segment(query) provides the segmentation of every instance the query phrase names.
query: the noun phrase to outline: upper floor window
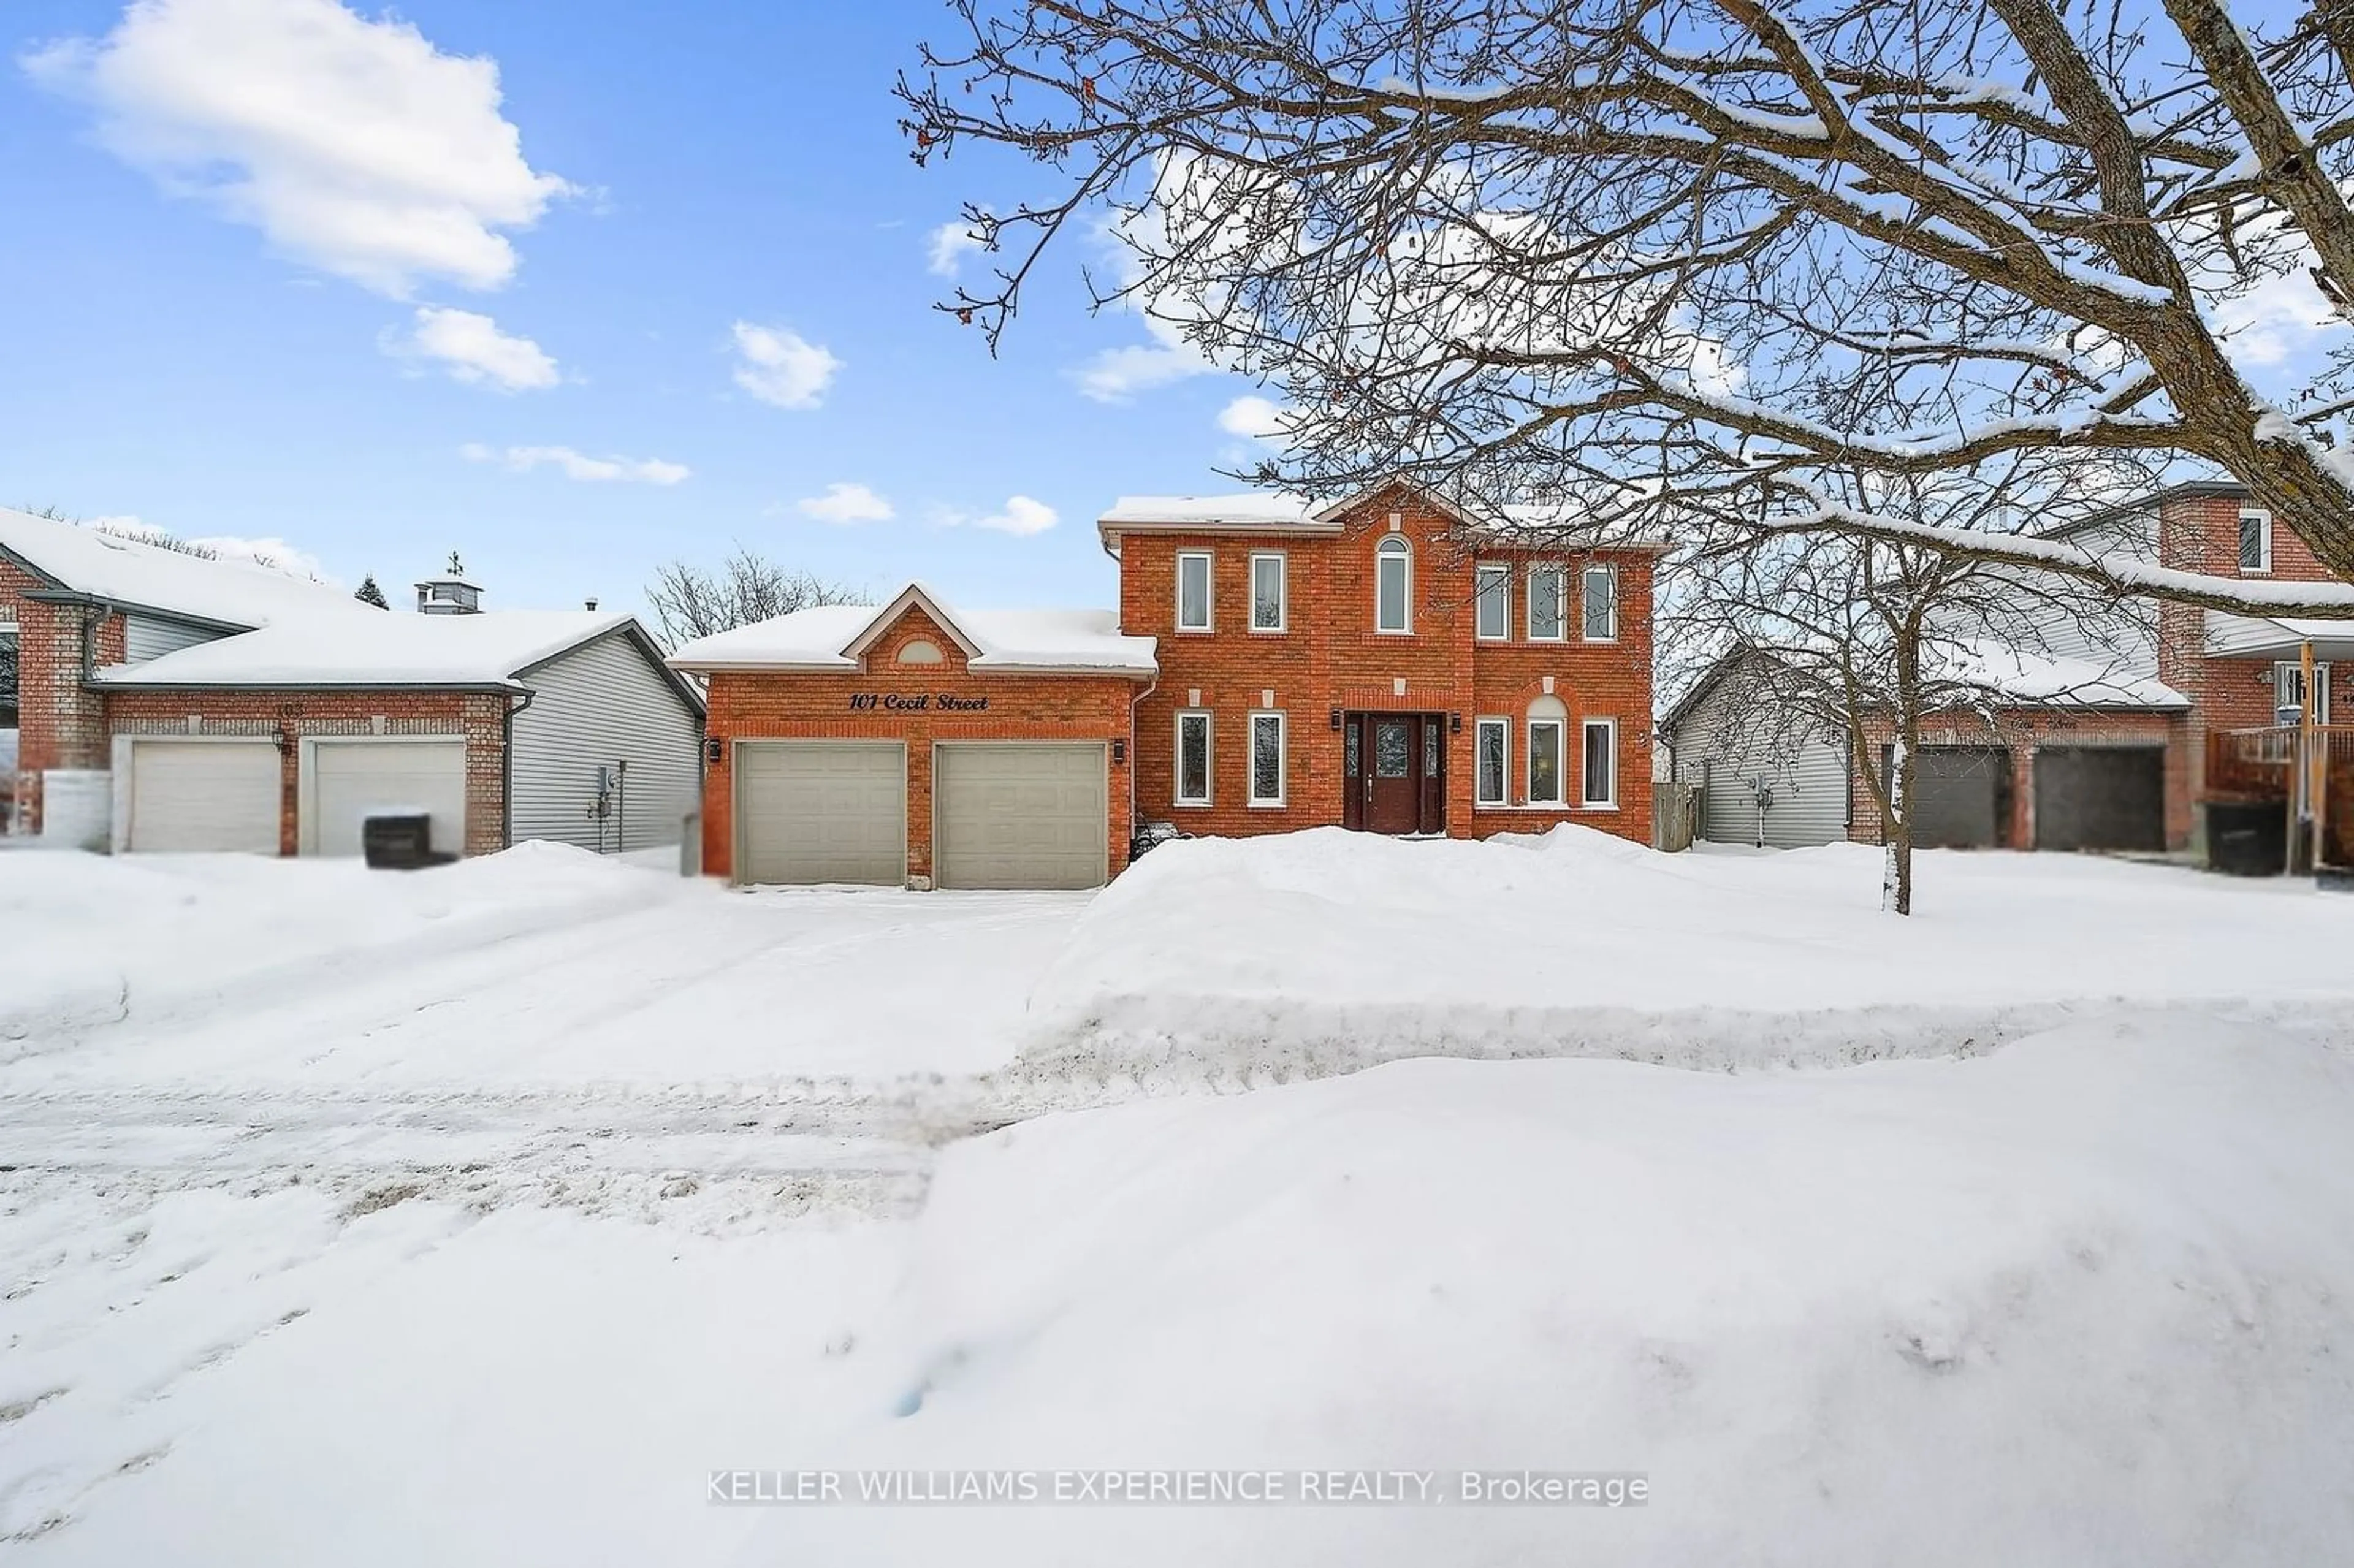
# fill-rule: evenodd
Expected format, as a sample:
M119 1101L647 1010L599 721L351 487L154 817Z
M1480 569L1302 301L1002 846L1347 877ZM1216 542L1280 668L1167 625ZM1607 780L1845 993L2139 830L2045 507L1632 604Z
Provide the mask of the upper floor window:
M1212 630L1212 555L1205 551L1180 551L1176 558L1176 629L1181 631L1208 631Z
M1412 569L1410 546L1403 537L1394 535L1385 537L1377 547L1375 567L1376 630L1387 633L1405 633L1411 630L1410 615Z
M1256 632L1280 632L1286 629L1287 604L1286 556L1279 553L1255 553L1250 557L1251 609L1249 629Z
M1531 641L1561 641L1565 637L1566 572L1559 566L1532 567L1528 575L1527 635Z
M2238 521L2238 564L2240 571L2250 574L2268 574L2272 569L2272 519L2267 512L2251 508L2241 511Z
M1482 564L1476 567L1476 636L1481 640L1504 640L1509 638L1510 567L1500 564Z
M1581 576L1582 638L1588 641L1615 641L1617 637L1617 609L1615 569L1606 564L1586 567Z

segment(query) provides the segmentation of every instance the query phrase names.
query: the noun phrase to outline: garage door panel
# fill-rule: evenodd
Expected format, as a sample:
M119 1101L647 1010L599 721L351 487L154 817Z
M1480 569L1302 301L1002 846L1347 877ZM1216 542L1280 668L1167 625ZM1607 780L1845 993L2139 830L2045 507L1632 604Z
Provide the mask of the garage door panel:
M275 743L268 740L169 741L141 739L131 746L132 781L126 842L131 851L156 853L242 853L276 854L281 848L281 758Z
M756 884L840 883L897 885L906 880L905 754L897 744L835 743L748 743L737 749L736 789L741 860L737 880Z
M2036 846L2052 850L2158 850L2164 847L2164 753L2159 747L2046 747L2038 752L2035 762Z
M2011 794L2009 754L2002 749L1974 747L1924 747L1916 758L1913 810L1914 845L1918 847L1996 847L2004 843ZM1890 748L1882 747L1882 778L1886 778L1891 760Z
M1100 744L1049 745L964 743L941 745L936 753L936 881L943 888L1085 888L1101 885L1107 874L1107 758Z
M370 814L418 809L429 813L431 848L453 855L463 850L466 798L464 742L454 739L446 741L322 741L313 743L312 788L306 803L314 815L304 836L310 853L351 857L363 853L363 824Z

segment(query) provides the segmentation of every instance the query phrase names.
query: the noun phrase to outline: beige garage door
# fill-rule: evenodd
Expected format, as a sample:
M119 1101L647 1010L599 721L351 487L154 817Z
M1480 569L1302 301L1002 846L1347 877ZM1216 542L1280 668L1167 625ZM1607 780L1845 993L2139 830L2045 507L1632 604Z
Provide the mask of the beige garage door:
M964 743L938 747L935 791L937 885L945 888L1085 888L1101 885L1107 876L1106 755L1102 745L1037 745Z
M464 741L454 740L321 740L312 747L312 778L304 806L313 815L303 825L304 853L334 856L355 856L362 853L362 821L376 812L419 810L429 813L431 848L452 855L463 852L466 797Z
M143 738L131 745L131 788L127 830L128 848L142 852L228 852L276 854L280 850L281 755L274 741L261 739L164 741Z
M739 744L736 750L737 881L747 883L902 885L906 874L906 803L904 751L898 743L777 742Z

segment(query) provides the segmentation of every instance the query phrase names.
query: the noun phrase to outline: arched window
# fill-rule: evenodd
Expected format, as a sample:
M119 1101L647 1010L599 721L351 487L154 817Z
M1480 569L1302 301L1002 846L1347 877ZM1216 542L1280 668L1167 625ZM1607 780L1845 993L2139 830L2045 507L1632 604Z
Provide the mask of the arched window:
M901 665L936 665L944 662L944 656L939 647L928 639L917 638L910 641L900 648L896 660Z
M1403 634L1411 631L1411 600L1412 571L1411 546L1404 537L1392 534L1382 540L1376 550L1375 594L1376 629L1379 632Z

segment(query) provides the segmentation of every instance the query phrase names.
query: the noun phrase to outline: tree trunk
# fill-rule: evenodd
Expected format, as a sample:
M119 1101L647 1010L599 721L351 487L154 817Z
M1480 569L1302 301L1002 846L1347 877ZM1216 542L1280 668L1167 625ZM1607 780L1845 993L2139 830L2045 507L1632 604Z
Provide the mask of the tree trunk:
M1919 746L1920 698L1920 649L1917 630L1908 625L1899 630L1895 646L1897 707L1889 779L1889 807L1883 829L1884 850L1882 908L1889 913L1910 916L1913 900L1913 807Z

